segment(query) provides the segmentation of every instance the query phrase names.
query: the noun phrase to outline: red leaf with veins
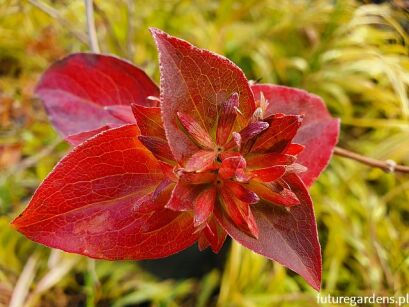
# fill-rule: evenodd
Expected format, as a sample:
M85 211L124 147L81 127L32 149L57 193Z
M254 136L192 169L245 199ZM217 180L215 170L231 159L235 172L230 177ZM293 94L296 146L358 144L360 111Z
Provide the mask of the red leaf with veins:
M193 172L188 172L182 171L178 173L179 177L179 180L189 184L199 184L212 183L216 180L217 176L217 174L210 172L199 173Z
M269 127L269 123L265 122L258 121L250 124L247 126L241 131L239 133L241 137L241 143L244 144L251 139L258 135Z
M64 138L74 134L95 130L107 125L114 127L133 122L124 121L113 115L104 108L105 106L138 104L152 106L156 103L145 98L149 96L159 96L159 89L142 70L123 60L112 56L87 53L77 53L69 56L53 64L43 75L36 89L36 93L42 100L53 124Z
M302 122L302 116L296 115L283 116L281 115L274 115L268 118L269 122L269 127L258 137L256 141L252 147L252 151L261 152L266 151L281 152L287 148L290 144Z
M168 202L165 207L172 210L177 211L191 211L194 207L193 202L202 190L201 186L188 184L182 181L179 181L174 188L171 196Z
M259 202L260 199L257 194L252 191L247 189L243 185L236 182L230 181L226 181L224 184L223 188L229 191L230 191L231 194L236 196L237 198L243 202L251 204L255 204L255 203Z
M238 229L257 239L259 234L259 231L256 222L250 209L249 204L241 201L227 191L226 189L222 188L220 192L224 211L225 211L224 215L228 217Z
M287 154L275 153L268 153L254 154L254 153L246 156L247 167L251 169L265 168L270 167L277 165L289 165L295 162L296 161L296 157L292 155Z
M276 113L304 115L303 122L294 139L294 142L305 146L298 156L297 162L305 166L309 170L299 175L307 186L310 186L325 168L329 162L335 146L338 140L339 128L339 120L332 117L327 110L324 103L320 97L299 89L267 84L257 84L252 86L252 90L256 99L260 99L261 92L268 101L268 105L264 115L264 119Z
M163 178L158 162L152 155L137 139L138 129L133 125L109 130L100 134L77 147L60 162L35 193L28 207L13 223L18 230L31 239L46 245L96 258L112 259L140 259L165 257L191 245L198 238L194 233L192 217L190 214L179 213L163 208L169 195L159 196L156 203L151 200L150 195Z
M150 150L155 157L160 160L169 161L173 161L173 156L168 144L163 138L157 137L151 137L142 135L138 137L138 138L143 145Z
M280 185L282 184L270 183L265 183L259 182L255 180L251 180L249 184L249 188L254 192L261 198L265 200L274 204L289 207L297 205L300 203L295 193L287 187Z
M235 122L239 105L239 97L237 93L233 93L233 94L229 99L224 102L221 108L221 113L218 120L218 124L216 134L216 140L218 145L224 145L228 140L231 135L232 130Z
M196 198L194 202L194 222L195 228L205 223L209 219L213 212L215 204L216 199L217 191L215 187L209 187L201 192Z
M223 160L220 168L218 173L219 173L220 178L225 179L235 178L237 175L241 175L244 174L244 170L246 167L246 160L241 156L231 156L233 157L228 157Z
M213 216L208 221L206 226L203 231L198 240L200 250L203 250L209 246L210 246L212 250L216 253L218 253L223 245L226 238L227 234L223 228L219 224Z
M291 183L295 193L300 200L301 204L287 209L277 206L271 206L264 203L253 205L252 209L259 231L258 240L242 231L218 211L216 211L218 219L230 236L246 247L264 256L277 261L304 277L307 282L317 290L320 290L321 278L321 259L320 246L317 236L317 232L312 202L307 190L301 180L295 175L289 175L287 178Z
M214 144L209 135L208 132L203 129L198 122L197 122L192 118L188 115L181 112L177 112L177 116L180 122L195 143L200 146L211 150L214 148Z
M269 167L255 170L254 169L251 173L255 175L254 179L257 180L264 182L271 182L276 180L285 174L286 170L287 169L283 166L279 165Z
M158 47L161 77L161 105L164 125L169 143L176 160L181 163L197 151L197 147L178 126L177 112L189 114L208 134L212 135L212 130L218 115L222 113L223 105L234 93L238 93L240 110L243 115L236 121L234 130L240 131L246 124L255 109L254 100L246 78L240 68L227 59L208 51L200 49L183 40L171 36L157 29L150 29Z
M255 121L257 122L251 123L247 126L241 131L239 133L240 137L234 136L230 142L224 147L229 150L236 148L234 147L239 147L241 152L247 154L254 142L254 138L266 130L269 126L268 122L259 121ZM239 142L240 142L240 146L237 146Z
M166 139L161 116L161 112L160 108L156 107L147 107L135 104L132 105L132 110L142 135L159 137L165 139Z
M202 171L212 166L217 155L216 152L212 151L203 150L199 150L184 163L185 165L184 169L188 172L198 171Z

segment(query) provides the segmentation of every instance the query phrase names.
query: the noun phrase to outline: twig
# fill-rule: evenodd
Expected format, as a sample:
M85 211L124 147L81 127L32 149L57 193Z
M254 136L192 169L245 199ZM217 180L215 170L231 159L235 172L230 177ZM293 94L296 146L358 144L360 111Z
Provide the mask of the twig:
M28 0L28 2L48 15L56 20L68 30L70 34L74 36L76 38L81 42L88 45L88 41L86 35L85 35L81 32L74 29L71 23L69 22L60 15L59 12L46 4L40 1L36 0Z
M388 173L400 172L401 173L409 173L409 166L398 165L395 161L391 160L382 161L361 155L339 147L335 147L334 154L343 157L351 159L362 163L369 166L379 168Z
M100 53L100 49L98 43L94 19L94 14L93 1L91 0L84 0L86 11L87 33L88 31L89 45L91 50L96 53Z
M126 46L128 58L131 59L134 52L132 42L134 34L135 27L134 24L135 4L136 3L132 0L128 0L127 3L127 28L128 28L126 40Z
M408 180L399 185L395 188L390 190L382 197L382 201L385 203L389 202L390 201L395 197L398 195L402 194L405 191L409 191L409 180Z
M0 177L1 180L5 180L14 174L15 174L33 166L37 164L39 160L43 159L45 157L50 155L54 150L57 146L63 142L64 141L59 138L56 139L56 140L44 148L34 155L27 158L23 160L18 164L14 167L10 168L4 175Z
M107 15L104 10L97 5L97 3L94 3L94 10L96 15L99 15L103 24L108 32L110 37L112 38L112 41L117 49L123 54L125 55L127 53L118 39L117 35L116 35L111 23Z
M36 271L39 257L35 254L32 254L29 258L24 267L14 288L12 296L9 305L11 307L19 307L23 306L30 289L33 280L35 276Z
M57 138L57 139L47 146L45 147L36 154L27 158L20 163L15 170L15 172L17 172L28 168L33 166L37 164L39 160L43 159L43 158L48 156L53 152L55 148L63 142L64 141L59 138Z

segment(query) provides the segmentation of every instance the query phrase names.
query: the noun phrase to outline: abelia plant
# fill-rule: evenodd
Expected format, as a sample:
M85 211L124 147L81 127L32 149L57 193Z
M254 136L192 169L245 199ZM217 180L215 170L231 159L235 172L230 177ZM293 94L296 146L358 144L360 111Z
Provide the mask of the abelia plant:
M28 238L48 246L91 257L110 260L160 258L176 253L197 241L200 250L210 247L217 254L228 235L246 247L270 259L275 260L301 275L314 289L319 289L321 281L321 256L312 202L307 189L327 165L338 137L339 121L331 117L321 99L302 90L268 84L254 84L248 81L240 68L224 57L195 47L189 43L152 28L152 33L159 51L161 80L159 89L144 72L127 62L111 56L85 53L73 54L54 64L44 73L36 92L43 102L53 124L66 140L76 146L55 168L38 189L24 212L14 220L13 225Z

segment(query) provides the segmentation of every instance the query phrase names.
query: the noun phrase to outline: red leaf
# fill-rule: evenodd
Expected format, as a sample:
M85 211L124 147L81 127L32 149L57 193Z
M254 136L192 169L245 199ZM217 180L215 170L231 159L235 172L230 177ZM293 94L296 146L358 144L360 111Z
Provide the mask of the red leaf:
M177 112L181 112L189 115L200 124L202 128L211 135L210 131L215 130L217 115L221 113L222 106L234 93L238 93L240 109L243 116L239 116L235 124L234 130L239 131L245 126L255 110L254 100L246 78L240 68L227 59L208 51L197 48L185 41L168 35L157 29L151 29L154 38L158 48L161 74L161 105L164 125L171 148L176 160L180 163L195 153L198 149L178 126Z
M270 183L262 183L255 180L251 180L248 186L252 191L256 193L259 197L265 200L274 204L289 207L297 205L300 203L295 193L287 187L280 184L276 182Z
M237 114L237 110L239 106L239 97L237 93L233 93L233 94L229 99L224 102L221 108L221 113L218 122L216 134L217 145L224 145L230 137L236 118Z
M195 234L191 215L178 213L162 208L169 197L169 192L165 189L162 196L157 198L155 202L151 200L150 195L164 178L159 165L153 155L136 139L139 132L135 124L105 131L78 146L61 161L38 189L24 212L13 221L13 225L28 238L48 246L93 257L113 260L118 259L140 259L164 257L177 252L191 245L198 238Z
M240 137L238 139L237 134L225 147L230 150L236 147L240 147L240 149L243 154L247 154L247 153L253 144L253 138L255 137L265 130L270 126L267 122L260 121L256 121L258 122L251 123L242 130L239 133ZM238 142L240 142L240 146L238 146Z
M254 170L250 173L256 175L255 180L265 182L270 182L274 181L282 176L283 176L287 169L283 166L277 165L278 166L274 166L266 168Z
M288 175L287 179L291 182L292 187L297 196L300 200L302 204L287 209L282 207L269 205L262 203L251 206L259 231L259 235L258 240L250 236L243 232L217 210L216 217L228 233L232 237L246 247L266 257L279 262L302 276L314 289L319 290L321 282L321 255L312 202L304 185L300 179L295 175Z
M206 222L209 218L213 212L214 206L215 204L217 191L215 187L209 187L201 192L196 198L194 202L194 226L197 227Z
M203 171L207 169L211 166L212 166L217 155L214 151L200 150L199 150L184 163L184 170L188 172L199 171Z
M248 141L256 136L265 130L270 126L267 122L258 121L253 123L252 123L247 126L239 133L241 137L241 143L244 144Z
M174 171L174 166L165 162L161 161L158 161L160 165L161 170L165 177L169 179L170 181L175 182L177 181L177 178Z
M172 194L168 202L165 207L172 210L177 211L192 211L194 206L193 202L202 190L202 186L197 185L193 185L187 184L181 181L179 181L176 185L172 192Z
M160 160L164 160L165 161L170 162L174 161L174 159L171 151L167 142L163 138L157 137L152 137L141 135L138 138L143 145L152 152L155 157Z
M223 160L218 172L219 176L223 179L227 179L234 178L238 176L242 176L246 167L246 160L241 156L233 156L226 158Z
M251 151L256 152L261 152L265 151L276 152L281 153L290 144L296 133L301 124L302 119L302 115L290 115L288 116L272 116L268 118L269 122L269 128L260 135L257 139L252 147Z
M69 56L53 64L43 75L36 89L36 93L43 101L50 118L57 130L65 137L83 132L94 130L108 124L112 127L119 126L127 123L110 114L104 107L115 105L129 105L133 103L150 106L154 103L145 97L152 95L157 96L159 92L158 88L142 70L123 60L112 56L83 53L77 53Z
M295 162L296 158L295 156L290 155L286 154L274 153L265 153L261 154L255 153L250 153L250 154L246 156L247 167L251 169L256 169L265 168L278 165L289 165Z
M193 184L198 184L211 183L215 181L217 177L218 176L214 173L210 172L201 172L197 173L187 172L181 171L179 174L179 179L184 182L186 183Z
M221 192L221 197L223 204L223 208L225 211L226 215L234 224L238 228L242 231L253 237L257 239L259 234L259 231L257 225L248 203L245 203L236 198L225 189L223 187L220 192Z
M269 102L266 111L265 118L277 113L304 115L303 122L294 139L294 142L305 146L304 150L298 155L297 162L309 169L304 173L300 174L301 179L309 187L326 167L332 154L334 147L338 141L339 127L339 120L332 117L327 110L324 103L321 98L302 90L280 86L264 84L265 85L253 85L252 90L256 99L260 99L261 91Z
M296 156L297 155L304 150L304 146L299 144L293 143L292 142L285 150L285 154Z
M132 110L142 135L158 137L162 138L166 140L165 132L163 128L163 125L161 116L161 112L160 108L156 107L147 107L135 104L132 104Z
M202 251L206 249L210 244L205 234L204 230L203 230L198 239L198 247L200 251Z
M214 253L218 253L222 247L227 235L226 231L219 224L213 216L208 221L199 238L199 250L203 250L210 245Z
M177 115L181 124L186 130L189 137L198 145L204 148L212 150L215 146L208 132L203 129L198 122L196 122L193 118L186 114L177 111Z
M225 181L223 187L225 189L229 190L231 193L233 195L243 202L251 204L254 204L260 201L260 199L257 194L252 191L249 190L242 185L242 184L231 181Z
M159 201L159 199L164 201L160 203L164 206L168 201L175 186L175 183L168 178L164 178L156 188L155 191L151 194L150 199L155 202ZM166 193L166 197L164 199L163 197Z

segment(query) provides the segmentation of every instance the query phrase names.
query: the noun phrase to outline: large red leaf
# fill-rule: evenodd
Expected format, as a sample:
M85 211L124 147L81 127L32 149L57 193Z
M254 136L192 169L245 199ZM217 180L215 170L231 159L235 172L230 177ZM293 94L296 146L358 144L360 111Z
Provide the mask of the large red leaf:
M329 162L334 148L338 140L339 128L339 120L332 117L326 108L324 103L321 98L302 90L283 86L264 84L256 84L251 87L256 99L260 99L261 91L269 102L264 117L266 118L276 113L292 114L297 115L304 115L303 122L296 135L293 142L306 146L298 156L297 163L307 166L308 170L300 175L301 179L309 187L325 168Z
M235 124L234 131L240 131L251 117L255 109L254 99L246 78L240 68L227 59L208 51L197 48L185 41L168 35L158 29L151 29L154 38L158 47L161 73L161 104L163 121L169 143L176 160L181 163L196 152L198 148L179 126L179 121L177 117L178 112L187 114L195 120L210 135L214 135L218 117L222 112L223 104L236 92L239 96L239 110L241 114Z
M153 156L138 140L139 129L134 125L128 125L103 132L78 146L60 162L35 193L27 208L13 223L16 228L30 239L48 246L97 258L110 259L139 259L165 257L189 246L197 239L193 225L193 218L191 214L174 212L163 207L170 197L171 189L161 189L153 200L150 196L164 177L158 162Z
M229 219L223 216L220 211L216 211L217 218L230 236L246 247L266 257L279 262L304 277L307 282L313 287L318 290L320 289L321 279L321 255L312 202L307 190L302 181L295 174L289 174L286 179L291 185L292 189L302 203L292 207L286 208L262 202L251 207L255 219L259 230L258 240L237 228Z
M43 75L36 89L36 93L43 101L50 118L57 130L65 137L76 134L97 129L105 125L115 127L126 123L104 106L139 104L152 107L157 102L147 99L148 96L159 96L159 89L142 70L123 60L112 56L87 53L77 53L69 56L53 64ZM126 110L132 115L130 108Z

